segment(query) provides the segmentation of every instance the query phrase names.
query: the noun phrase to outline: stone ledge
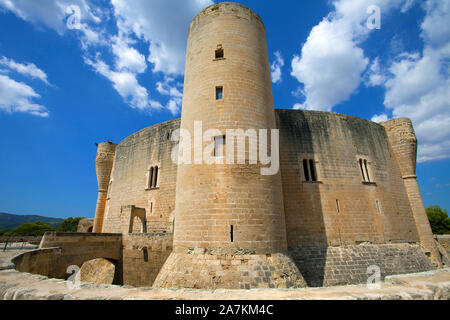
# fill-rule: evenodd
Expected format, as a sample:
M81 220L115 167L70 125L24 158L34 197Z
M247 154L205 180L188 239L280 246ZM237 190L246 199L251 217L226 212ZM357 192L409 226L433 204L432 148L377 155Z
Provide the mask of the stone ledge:
M121 287L112 285L81 284L80 288L74 289L69 289L66 281L9 270L0 271L0 300L120 300L231 300L285 300L289 299L298 300L450 300L450 268L423 273L395 276L389 276L379 289L370 289L365 285L359 285L323 288L285 289L224 290L204 290L182 289L176 290L170 289Z

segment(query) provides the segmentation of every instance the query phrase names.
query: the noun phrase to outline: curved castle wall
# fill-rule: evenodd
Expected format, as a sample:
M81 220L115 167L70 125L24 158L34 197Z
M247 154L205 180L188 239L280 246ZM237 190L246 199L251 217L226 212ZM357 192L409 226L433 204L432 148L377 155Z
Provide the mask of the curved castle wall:
M129 225L123 226L121 219L121 214L124 207L132 205L145 210L148 233L155 233L172 232L173 218L172 214L175 207L175 198L177 166L171 160L171 153L175 143L171 141L171 133L180 127L180 119L171 121L146 128L127 138L117 145L115 160L110 182L110 189L107 197L103 232L116 233L124 233ZM149 176L151 167L158 167L158 179L156 187L149 186ZM141 233L140 220L135 220L133 233Z
M337 246L364 243L380 244L389 243L411 243L420 242L412 213L407 193L404 186L399 166L390 147L388 137L383 126L363 119L332 113L308 111L276 110L281 131L280 146L281 162L288 243L290 248L301 246L322 245ZM314 159L318 178L316 182L306 181L303 172L303 159ZM359 162L360 158L367 160L370 181L364 181Z

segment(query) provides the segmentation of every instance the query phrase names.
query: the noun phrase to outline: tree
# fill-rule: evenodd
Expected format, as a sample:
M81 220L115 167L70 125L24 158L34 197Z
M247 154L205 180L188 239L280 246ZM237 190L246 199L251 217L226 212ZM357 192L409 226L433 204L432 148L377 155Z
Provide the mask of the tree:
M448 216L447 210L443 209L439 206L438 205L434 205L427 208L426 210L430 223L433 233L439 235L450 234L450 219Z
M58 232L77 232L77 228L80 220L85 219L84 217L79 217L75 218L69 217L61 223L59 227L57 229Z
M3 236L5 232L2 230L0 230L0 236Z
M5 233L4 236L42 236L45 232L54 231L56 230L51 226L46 224L39 221L35 222L37 223L25 223L18 227L13 230L13 231Z

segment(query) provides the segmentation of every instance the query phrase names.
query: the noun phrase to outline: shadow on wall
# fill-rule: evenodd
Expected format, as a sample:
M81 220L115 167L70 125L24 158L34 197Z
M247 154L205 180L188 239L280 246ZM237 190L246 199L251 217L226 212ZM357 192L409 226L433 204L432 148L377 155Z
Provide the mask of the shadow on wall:
M322 286L324 282L325 267L327 259L327 251L326 247L327 241L320 188L321 188L321 175L318 169L318 159L314 147L310 125L303 112L290 112L290 110L276 110L277 120L280 131L280 159L284 199L288 248L289 252L304 278L309 286Z

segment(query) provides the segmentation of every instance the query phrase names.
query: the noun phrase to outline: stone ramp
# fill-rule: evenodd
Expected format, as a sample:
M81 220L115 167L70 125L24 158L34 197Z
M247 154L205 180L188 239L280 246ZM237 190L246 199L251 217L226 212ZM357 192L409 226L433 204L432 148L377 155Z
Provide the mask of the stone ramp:
M436 300L450 300L450 268L416 274L387 277L379 289L368 289L366 285L359 285L323 288L285 289L224 290L181 290L150 288L137 288L88 284L81 284L80 288L70 289L67 281L52 279L42 276L23 273L13 270L0 271L0 299L7 300L151 300Z

